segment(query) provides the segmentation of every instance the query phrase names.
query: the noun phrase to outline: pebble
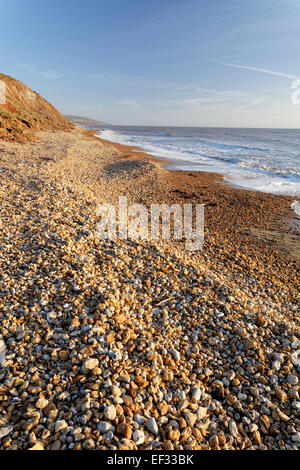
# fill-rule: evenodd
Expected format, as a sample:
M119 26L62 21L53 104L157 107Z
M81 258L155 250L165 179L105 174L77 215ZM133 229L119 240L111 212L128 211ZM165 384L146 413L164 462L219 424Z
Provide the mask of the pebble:
M297 443L300 444L300 432L298 432L292 435L292 441Z
M116 397L120 397L122 394L122 393L119 387L118 387L114 385L111 388L111 390L112 396Z
M107 406L104 411L104 417L109 420L111 421L115 420L116 416L116 410L115 406L111 404L112 405Z
M190 412L185 412L184 414L184 418L189 426L193 426L197 420L197 415Z
M97 367L99 363L98 359L94 358L90 358L84 361L82 371L83 369L83 373L89 373L89 372Z
M199 421L203 420L206 416L208 411L208 409L204 407L198 407L196 411L196 415L197 415Z
M200 401L202 393L200 388L198 387L197 387L192 390L192 399L194 399L196 401Z
M275 391L276 396L279 400L279 401L283 402L287 400L287 395L282 389L276 388L276 393Z
M147 429L152 433L156 435L158 434L158 426L156 421L153 417L149 419L147 423Z
M287 382L292 385L297 385L298 383L298 377L294 375L289 374L287 378Z
M6 348L5 343L1 338L0 341L0 366L3 366L6 359Z
M68 423L64 420L60 420L55 423L55 432L57 433L61 431L66 429L68 427Z
M173 356L174 360L178 362L178 360L179 362L181 357L180 354L175 348L171 348L170 350L170 354Z
M135 430L133 434L133 441L138 445L139 445L143 444L145 440L145 436L143 431L141 430ZM153 432L152 430L151 432ZM156 434L155 432L154 434Z
M13 428L12 426L7 426L0 428L0 439L2 439L2 438L7 436L8 434L12 432Z
M112 424L104 421L100 421L97 425L97 430L101 433L103 434L109 432L109 431L114 432L115 430L114 426L110 425Z
M230 433L234 438L238 437L238 431L237 426L235 422L236 421L230 420L229 423L229 429Z
M37 400L36 404L36 408L38 409L42 409L41 410L45 408L46 408L49 403L49 401L43 397L41 397Z
M299 349L292 354L291 355L291 359L292 363L296 366L300 366L300 349Z
M180 433L179 429L174 429L173 431L173 429L169 431L168 436L171 441L179 441L180 437Z
M145 422L146 421L144 417L138 414L135 414L134 417L134 421L135 421L139 424L143 425Z
M252 423L250 424L249 425L249 432L253 433L254 432L258 430L258 428L257 424L253 423Z
M42 443L38 441L34 446L29 449L29 450L34 451L43 451L44 449L43 443Z
M45 450L109 450L145 448L150 450L265 449L288 449L299 445L299 341L300 335L296 300L298 281L293 263L287 262L268 247L258 251L251 235L247 236L249 247L240 245L238 232L232 229L216 238L214 231L222 221L220 207L208 207L206 250L191 254L155 241L100 240L94 230L97 220L94 208L99 203L97 189L101 185L100 199L105 201L118 181L116 196L124 189L122 177L102 178L110 164L115 165L117 154L103 156L103 147L86 138L79 142L72 131L57 148L60 133L50 134L27 146L0 142L1 163L0 210L0 220L5 221L0 232L1 260L0 291L0 372L1 394L0 419L0 448L23 450L42 444ZM149 178L153 185L160 184L160 170L149 166ZM245 210L264 202L265 195L251 196ZM128 174L126 180L132 199L136 195ZM172 188L162 185L157 201ZM45 164L36 155L58 158ZM235 207L234 203L227 218L235 223ZM68 150L66 139L70 142L72 158L62 159ZM100 179L96 185L92 177L94 164ZM148 170L145 166L144 180L146 193ZM280 200L270 198L271 209ZM32 157L23 158L29 147ZM221 249L215 247L221 241L225 242ZM77 153L87 156L84 163ZM234 202L233 189L228 198ZM28 176L31 185L23 184ZM19 166L12 166L16 158ZM260 224L259 216L254 222Z

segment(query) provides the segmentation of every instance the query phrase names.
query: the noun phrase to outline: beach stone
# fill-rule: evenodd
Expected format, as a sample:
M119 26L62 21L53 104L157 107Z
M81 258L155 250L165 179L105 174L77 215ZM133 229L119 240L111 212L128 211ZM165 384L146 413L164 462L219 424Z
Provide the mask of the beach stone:
M144 443L145 437L144 432L141 430L135 430L132 437L134 442L138 445L140 445Z
M171 348L169 351L172 356L173 356L174 360L178 362L179 361L180 361L181 356L179 352L174 348Z
M135 414L134 417L134 421L141 425L143 425L145 422L146 421L144 417L138 414Z
M36 408L38 409L42 409L41 410L47 407L49 403L49 401L43 397L41 397L37 400L36 404Z
M189 412L185 412L184 414L184 418L189 426L193 426L197 420L197 415L193 413Z
M129 383L130 381L130 375L125 371L121 373L120 373L119 377L119 381L122 382Z
M185 409L189 406L189 401L185 399L179 402L177 406L177 410L180 412Z
M96 445L95 444L94 440L90 438L90 439L85 440L82 445L83 449L91 450L95 448Z
M132 429L130 425L126 423L122 423L117 426L116 431L119 434L125 437L125 438L130 440L132 436Z
M296 450L299 446L299 425L300 411L298 354L300 333L297 302L298 278L295 266L272 240L262 244L264 236L260 231L289 232L285 222L291 215L288 199L233 188L215 183L215 176L182 172L172 174L149 161L130 160L131 151L104 144L76 128L68 134L47 132L39 133L39 140L26 145L0 141L1 171L0 199L0 246L5 256L0 259L0 339L6 348L5 359L0 369L0 450L27 450L41 445L47 450L135 450L140 448L157 451L236 450ZM130 199L146 203L199 201L207 204L207 226L206 247L195 255L183 250L182 241L163 243L157 240L101 239L94 231L99 219L95 207L102 201L116 202L120 193L131 195Z
M229 429L230 433L234 438L238 437L239 433L238 432L237 426L234 420L230 420L229 423Z
M61 351L58 354L61 361L66 362L69 358L69 351L65 350Z
M149 419L147 423L147 429L152 433L156 435L158 434L158 426L156 422L155 417L154 419L153 417Z
M291 356L291 360L294 365L296 366L300 366L300 349L298 349L298 350L294 352Z
M268 323L266 318L261 314L257 314L255 318L255 322L257 326L264 327L266 327Z
M89 358L84 361L82 369L83 373L87 374L97 367L99 363L98 359L94 358Z
M274 408L272 411L272 416L275 420L280 421L286 422L290 421L290 417L283 412L278 408Z
M253 433L254 432L258 430L258 428L257 424L253 423L252 423L250 424L249 425L249 432Z
M294 400L292 405L294 409L298 412L300 412L300 400Z
M276 393L275 391L276 397L277 397L279 401L283 402L287 400L287 395L282 389L276 388Z
M178 441L180 438L180 433L179 429L173 429L169 431L168 436L171 441Z
M111 359L116 362L120 361L122 359L122 355L120 351L118 350L116 351L114 351L111 355Z
M62 444L60 440L56 440L51 447L51 450L55 450L56 451L61 449L62 445Z
M201 398L202 393L200 388L198 387L197 387L192 390L192 399L196 400L194 401L199 401Z
M300 444L300 432L296 432L298 433L293 434L291 440L292 438L292 441L298 444Z
M196 414L199 421L203 420L206 417L208 410L206 407L198 407L196 411Z
M44 449L44 448L43 444L39 441L40 442L37 442L34 446L29 449L29 450L34 451L43 451Z
M122 394L122 393L119 387L118 387L114 385L111 388L111 390L112 396L116 397L120 397Z
M34 413L33 417L26 421L26 423L24 425L24 429L29 431L37 426L39 422L40 418L40 414L38 413Z
M0 340L0 366L3 366L4 363L6 358L6 348L5 343L1 338Z
M298 383L298 377L294 375L289 374L287 378L287 382L292 385L297 385Z
M100 431L101 434L104 434L110 431L113 433L114 433L115 429L116 428L109 423L104 421L100 421L97 425L97 430Z
M219 449L219 439L217 435L212 435L214 436L211 436L209 440L209 444L211 448L211 449L215 450Z
M55 423L55 432L57 433L61 431L66 429L68 426L67 422L64 420L60 420Z
M281 369L282 363L282 362L278 360L274 360L276 361L273 361L272 365L272 369L276 370L274 371L279 371Z
M115 406L111 404L112 405L107 406L104 411L104 417L109 420L112 421L116 418L116 410Z
M253 436L254 442L256 445L260 445L262 442L261 436L258 430L257 430L253 432Z
M7 436L7 435L13 431L13 427L11 426L7 426L0 428L0 439L2 439L2 438Z

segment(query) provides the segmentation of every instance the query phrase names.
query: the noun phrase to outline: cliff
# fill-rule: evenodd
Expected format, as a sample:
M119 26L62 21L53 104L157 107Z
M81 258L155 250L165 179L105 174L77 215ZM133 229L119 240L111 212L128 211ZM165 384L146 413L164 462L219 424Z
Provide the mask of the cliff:
M67 120L64 116L47 101L23 83L9 76L0 73L0 139L11 141L22 142L35 139L34 131L59 130L67 131L73 129L73 124Z

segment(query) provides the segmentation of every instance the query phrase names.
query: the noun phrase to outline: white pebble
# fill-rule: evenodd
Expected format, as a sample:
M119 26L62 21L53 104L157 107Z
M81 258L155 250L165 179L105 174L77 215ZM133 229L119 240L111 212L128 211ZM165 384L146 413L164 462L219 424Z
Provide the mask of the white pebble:
M173 357L175 361L180 361L180 357L181 357L179 352L176 349L172 348L169 351L170 353Z
M0 428L0 439L2 439L2 438L7 436L13 429L13 427L11 426L5 426L7 427Z
M201 389L198 387L197 387L192 390L192 398L196 400L197 401L199 401L201 398Z
M138 445L139 445L143 444L145 439L144 432L141 430L136 430L133 434L133 441Z
M102 421L97 424L97 430L102 434L109 432L109 431L114 432L115 428L110 423L103 421Z
M158 434L158 428L155 418L150 418L147 423L147 429L152 433L156 435Z
M115 406L111 404L112 405L107 406L104 411L104 417L109 420L112 421L116 418L116 410Z
M3 340L0 340L0 365L3 365L6 359L6 348L5 344Z

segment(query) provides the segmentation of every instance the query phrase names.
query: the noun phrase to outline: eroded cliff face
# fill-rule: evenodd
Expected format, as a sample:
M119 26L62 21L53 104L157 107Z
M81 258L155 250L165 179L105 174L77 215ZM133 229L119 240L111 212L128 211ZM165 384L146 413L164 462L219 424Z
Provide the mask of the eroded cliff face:
M33 91L23 83L14 79L11 77L0 73L0 139L11 141L22 142L35 139L34 131L53 130L71 130L74 126L57 110L48 102L37 93Z

